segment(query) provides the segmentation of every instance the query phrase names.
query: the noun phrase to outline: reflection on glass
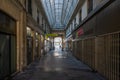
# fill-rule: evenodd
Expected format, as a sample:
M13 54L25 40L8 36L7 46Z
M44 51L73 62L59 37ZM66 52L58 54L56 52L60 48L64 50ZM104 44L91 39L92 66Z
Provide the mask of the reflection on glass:
M10 63L10 46L9 48L10 44L10 36L8 35L0 34L0 78L5 76L8 75L9 75L10 71L10 65L9 67Z

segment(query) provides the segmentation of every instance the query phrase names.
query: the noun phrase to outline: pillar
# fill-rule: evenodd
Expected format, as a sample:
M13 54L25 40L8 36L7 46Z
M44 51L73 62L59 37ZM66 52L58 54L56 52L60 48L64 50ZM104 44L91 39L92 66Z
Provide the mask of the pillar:
M62 35L62 52L64 48L64 39Z
M38 54L40 60L41 54L41 35L39 35L39 41L38 39L39 43L38 41L39 45L38 43L39 48L38 52L39 50L39 56Z
M35 52L36 40L35 35L36 37L35 32L36 31L32 31L33 43L33 52L32 57L33 55L32 60L35 60Z

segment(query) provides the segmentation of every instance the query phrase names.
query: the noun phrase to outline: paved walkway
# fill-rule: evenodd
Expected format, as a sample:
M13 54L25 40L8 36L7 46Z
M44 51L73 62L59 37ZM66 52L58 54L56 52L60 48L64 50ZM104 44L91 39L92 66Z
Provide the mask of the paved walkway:
M63 52L59 50L55 50L50 52L46 55L42 57L41 57L40 61L36 61L32 63L32 64L27 67L27 69L17 75L12 79L14 80L106 80L104 79L96 73L92 72L92 69L87 66L81 62L77 60L66 52Z

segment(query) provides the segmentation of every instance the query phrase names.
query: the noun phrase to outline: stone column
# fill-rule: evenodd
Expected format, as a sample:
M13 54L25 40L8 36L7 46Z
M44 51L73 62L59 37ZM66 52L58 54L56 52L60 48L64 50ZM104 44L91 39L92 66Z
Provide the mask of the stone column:
M26 16L24 11L20 11L19 22L17 22L17 50L19 48L19 55L18 53L17 57L18 55L17 60L19 60L18 65L19 63L19 68L20 72L25 66L26 68L27 63L26 58ZM18 46L19 46L20 47L18 47Z
M62 52L64 48L64 40L63 42L64 37L62 35Z
M41 56L41 35L39 35L39 41L38 39L39 43L39 51L38 49L39 53L39 60Z
M54 38L53 36L52 48L55 49L54 42Z

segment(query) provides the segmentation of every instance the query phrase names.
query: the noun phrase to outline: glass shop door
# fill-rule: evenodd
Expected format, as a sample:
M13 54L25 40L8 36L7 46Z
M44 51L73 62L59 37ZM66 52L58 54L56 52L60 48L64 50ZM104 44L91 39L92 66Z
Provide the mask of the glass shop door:
M15 42L16 44L15 40L15 36L10 35L6 34L0 33L0 79L2 79L7 76L16 71L16 53L15 55L16 51L15 45L16 46Z

